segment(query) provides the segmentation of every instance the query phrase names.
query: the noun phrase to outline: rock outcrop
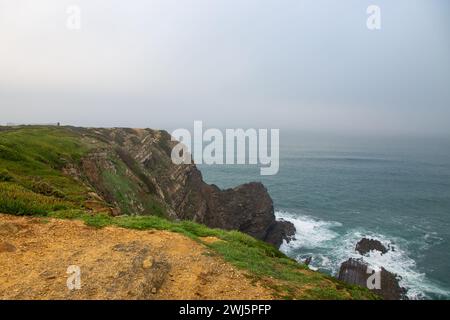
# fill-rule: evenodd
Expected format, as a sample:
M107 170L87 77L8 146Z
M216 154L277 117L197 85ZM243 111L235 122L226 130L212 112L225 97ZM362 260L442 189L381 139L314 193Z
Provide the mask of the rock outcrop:
M383 267L377 271L373 270L364 260L364 256L371 251L379 251L383 255L393 248L387 248L379 241L375 239L363 238L356 244L355 251L362 256L360 259L351 258L341 264L338 276L338 279L350 284L368 287L386 300L396 300L407 299L406 294L407 290L399 285L399 281L402 278L395 274L390 272ZM376 271L377 275L373 275ZM371 278L368 282L369 276Z
M373 250L379 251L383 254L387 253L388 249L379 241L374 239L362 238L357 244L355 250L358 252L362 255L364 255Z
M312 261L312 256L310 256L306 258L303 263L307 266L309 266Z
M222 190L215 186L204 182L201 173L193 163L178 165L171 162L171 150L178 142L171 141L171 137L167 132L148 129L129 129L125 128L99 129L71 128L74 132L82 135L86 142L97 147L82 159L80 165L67 165L64 170L80 181L87 182L96 194L110 207L103 209L101 204L96 204L97 199L88 202L86 206L92 207L97 211L114 212L114 214L153 214L164 215L173 219L191 220L211 227L229 230L238 230L279 247L284 240L289 241L295 233L295 227L289 222L276 220L272 200L264 186L256 182L244 184L232 189Z
M269 243L273 244L278 248L283 242L284 239L288 242L295 239L296 230L294 226L291 222L283 220L276 220L278 221L273 221L268 230L264 239L263 240Z
M406 289L399 286L399 277L383 268L379 271L375 271L369 268L369 265L362 260L354 259L350 259L341 264L339 272L338 279L347 283L364 287L368 287L368 279L372 276L374 272L378 272L379 280L379 286L377 289L376 283L372 283L372 288L369 288L386 300L395 300L406 299Z

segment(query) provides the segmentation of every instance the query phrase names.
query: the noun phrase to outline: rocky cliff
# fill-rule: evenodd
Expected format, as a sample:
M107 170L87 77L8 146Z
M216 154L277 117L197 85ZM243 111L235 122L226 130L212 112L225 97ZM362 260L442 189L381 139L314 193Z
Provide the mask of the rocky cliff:
M84 204L93 209L102 208L102 201L108 205L112 214L153 214L164 215L173 219L191 220L211 227L244 232L256 238L270 243L278 247L284 239L289 240L296 230L290 222L276 221L272 201L265 187L260 183L255 182L242 185L232 189L222 190L203 181L201 173L194 164L175 165L171 160L171 151L176 142L171 142L171 137L167 132L148 129L131 129L125 128L103 129L68 128L72 133L79 135L85 145L89 145L89 151L83 156L78 164L70 162L65 165L63 170L81 182L89 185L92 197Z

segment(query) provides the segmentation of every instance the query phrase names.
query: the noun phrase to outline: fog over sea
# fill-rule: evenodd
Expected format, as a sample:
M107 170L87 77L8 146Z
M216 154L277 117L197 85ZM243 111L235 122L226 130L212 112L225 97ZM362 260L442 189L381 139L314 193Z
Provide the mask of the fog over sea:
M280 169L278 174L273 176L260 176L259 166L250 165L200 165L205 181L226 188L250 181L260 181L264 183L273 199L277 217L293 222L297 230L296 240L282 245L281 250L298 261L313 256L311 267L336 276L341 263L351 257L360 257L354 250L356 244L363 236L377 239L395 249L383 255L372 252L365 260L375 266L382 266L402 277L401 284L408 289L408 297L414 299L450 299L450 139L435 137L418 138L406 137L353 137L305 134L280 131Z

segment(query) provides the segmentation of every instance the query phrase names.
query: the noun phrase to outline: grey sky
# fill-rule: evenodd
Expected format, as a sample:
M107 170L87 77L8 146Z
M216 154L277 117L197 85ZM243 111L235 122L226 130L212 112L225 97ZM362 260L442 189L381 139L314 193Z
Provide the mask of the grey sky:
M206 127L260 127L364 133L450 133L450 3L445 0L339 0L159 0L155 1L91 0L0 0L0 122L61 122L74 125L105 126L156 127L162 128L191 127L194 120L203 120ZM381 6L381 30L371 31L366 28L366 9L371 3ZM66 29L67 5L78 5L82 11L82 29L77 31Z

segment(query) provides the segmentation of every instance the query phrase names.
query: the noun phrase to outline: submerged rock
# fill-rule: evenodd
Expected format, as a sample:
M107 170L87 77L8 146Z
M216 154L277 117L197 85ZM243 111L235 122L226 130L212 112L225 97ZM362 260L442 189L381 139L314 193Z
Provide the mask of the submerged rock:
M307 257L304 261L304 264L308 266L309 266L312 261L312 256Z
M374 239L362 238L356 245L356 246L355 250L358 252L362 255L364 255L373 250L379 251L383 254L387 253L388 249L379 241Z
M375 278L368 279L373 275L374 271L370 268L368 264L361 260L355 259L350 259L344 262L343 262L339 270L338 279L349 284L362 286L368 288L376 293L386 300L398 300L407 299L406 294L406 289L399 286L399 281L401 278L397 275L390 272L383 268L379 271L377 271L379 276L379 287L376 286L376 279L372 282L370 281ZM368 287L369 283L373 284L371 288Z

